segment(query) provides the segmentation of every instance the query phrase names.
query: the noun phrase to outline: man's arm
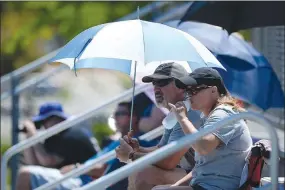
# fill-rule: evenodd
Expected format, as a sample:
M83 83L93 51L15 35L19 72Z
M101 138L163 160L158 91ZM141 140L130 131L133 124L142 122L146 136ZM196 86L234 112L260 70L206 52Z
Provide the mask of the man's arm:
M134 149L135 151L134 156L133 154L133 159L137 159L155 150L160 147L170 143L171 142L179 139L184 136L185 136L183 131L179 125L178 124L172 129L174 130L165 130L163 135L158 145L154 147L148 148L146 148L139 146L138 141L134 139L130 141L126 135L123 139L124 139L126 143L133 144L135 147L139 147L138 150ZM160 161L155 164L154 165L162 169L169 170L174 169L179 163L181 159L188 150L190 147L189 148L185 148L180 150Z
M189 185L189 184L192 179L192 171L189 173L181 179L174 184L170 186L178 186L185 185Z
M158 146L148 147L144 147L140 146L138 151L136 152L141 153L149 153L154 151L158 149L159 147Z
M179 150L173 154L167 157L155 164L156 166L162 168L160 169L165 169L169 170L173 169L179 164L182 157L183 157L190 147L188 148L184 148ZM178 123L172 128L174 129L170 130L165 129L163 136L159 144L157 145L160 147L164 146L174 141L176 141L180 139L185 136L185 135L182 129Z
M190 148L185 148L165 158L154 164L156 166L162 169L169 170L174 169L179 163L181 159L185 154L188 150ZM146 153L140 152L135 152L133 156L133 160L135 160L149 153L150 152Z
M189 148L185 148L180 150L169 156L161 160L155 164L154 165L162 169L169 170L173 169L179 164L182 157L183 157L190 147ZM156 147L156 149L152 149L153 151L160 147L161 147L168 144L173 141L175 141L181 138L185 135L181 127L177 124L172 130L165 130L163 135L159 143ZM140 151L136 153L134 153L134 159L138 159L138 158L143 156L147 153L150 153L145 151L144 151Z
M133 138L129 138L126 134L123 138L125 142L129 144L136 152L144 153L148 153L153 151L157 149L158 147L158 145L150 147L144 147L140 146L140 144L138 140L139 139Z

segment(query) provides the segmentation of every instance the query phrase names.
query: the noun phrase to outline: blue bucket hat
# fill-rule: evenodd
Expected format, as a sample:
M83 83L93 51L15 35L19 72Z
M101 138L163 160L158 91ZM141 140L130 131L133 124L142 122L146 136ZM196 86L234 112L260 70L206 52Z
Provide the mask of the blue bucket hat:
M60 103L52 102L48 102L50 103L46 103L40 106L39 113L39 114L33 117L32 116L32 121L36 123L44 120L51 116L57 116L61 118L66 119L68 118L68 115L65 114L63 110L62 105Z

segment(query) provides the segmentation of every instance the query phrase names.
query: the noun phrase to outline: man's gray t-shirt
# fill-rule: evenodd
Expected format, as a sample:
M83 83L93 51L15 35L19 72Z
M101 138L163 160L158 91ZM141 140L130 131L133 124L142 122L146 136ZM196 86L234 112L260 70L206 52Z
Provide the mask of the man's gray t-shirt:
M164 133L158 145L160 147L170 143L179 139L185 136L185 135L179 123L177 122L175 126L171 129L166 129L165 128ZM188 163L187 164L180 162L180 166L186 170L193 168L195 162L194 157L194 152L191 147L184 157L185 159ZM200 119L201 112L198 111L194 111L190 109L187 114L188 118L197 129L201 126L201 117Z
M216 190L220 189L227 190L234 190L238 189L243 168L245 164L245 159L249 152L252 145L252 141L249 130L244 120L241 120L233 124L221 128L213 133L216 136L223 142L222 144L210 153L206 155L199 155L199 153L195 152L195 166L192 171L192 176L191 185L199 184L201 186L207 189ZM236 113L231 106L224 105L220 105L212 111L210 115L202 121L203 123L200 129L210 127L217 122L227 117Z

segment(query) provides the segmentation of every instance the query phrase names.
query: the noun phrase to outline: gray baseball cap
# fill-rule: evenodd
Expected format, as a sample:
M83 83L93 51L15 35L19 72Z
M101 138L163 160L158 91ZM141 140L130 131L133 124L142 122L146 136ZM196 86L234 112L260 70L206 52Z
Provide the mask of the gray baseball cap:
M152 75L145 76L142 78L142 82L147 83L153 82L153 81L157 79L159 80L175 78L175 79L183 77L188 75L189 74L184 67L177 63L173 62L168 62L170 63L165 63L158 66Z

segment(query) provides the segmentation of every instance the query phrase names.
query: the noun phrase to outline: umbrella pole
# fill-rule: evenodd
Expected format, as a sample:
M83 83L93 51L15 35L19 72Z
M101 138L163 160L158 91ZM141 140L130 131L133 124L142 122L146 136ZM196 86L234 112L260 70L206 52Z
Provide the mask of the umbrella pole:
M130 126L128 136L131 138L133 136L132 132L133 134L132 123L133 115L134 99L135 88L136 82L136 73L137 61L135 61L134 75L133 84L132 100L131 111L130 122Z
M134 99L135 88L136 82L135 84L136 78L136 73L137 61L135 61L134 75L133 86L132 100L131 111L130 122L130 126L128 134L129 138L132 138L133 134L132 123L133 115ZM139 5L137 8L137 17L139 20Z

